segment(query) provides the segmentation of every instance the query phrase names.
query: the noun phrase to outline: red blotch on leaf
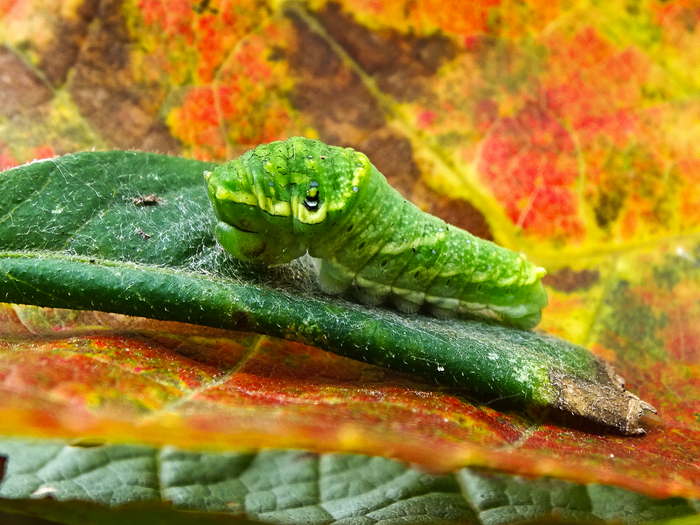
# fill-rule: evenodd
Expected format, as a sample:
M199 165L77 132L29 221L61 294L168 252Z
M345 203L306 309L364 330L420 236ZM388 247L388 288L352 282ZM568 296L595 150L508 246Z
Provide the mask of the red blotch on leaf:
M173 110L167 120L174 135L193 148L193 153L196 157L209 160L227 158L229 144L256 145L285 137L291 118L285 101L278 94L286 79L284 65L268 60L270 42L263 36L252 36L240 43L235 54L228 59L225 66L218 73L216 82L206 86L193 87L189 92L182 106Z
M418 115L417 122L417 126L422 129L429 128L437 118L437 112L427 110L422 112Z
M254 0L233 2L212 2L204 9L199 3L186 0L167 1L161 0L141 0L136 4L141 10L141 14L144 24L151 27L154 38L160 41L159 49L155 52L168 64L163 68L183 78L189 77L188 67L195 68L199 80L206 83L213 81L217 71L236 46L260 20L257 13L261 10ZM192 55L192 51L196 51L196 60L188 60Z
M7 154L0 153L0 171L8 169L16 166L20 164L11 156L12 155Z
M15 6L15 5L20 3L19 0L0 0L0 17L7 15Z
M191 21L193 13L192 4L189 0L172 0L165 2L161 0L140 0L136 5L141 9L144 22L148 25L159 25L162 31L170 35L181 35L190 45L194 40L194 34Z
M578 214L579 202L572 186L578 176L575 146L568 132L547 110L536 104L532 103L526 105L517 115L501 120L483 144L480 171L497 198L504 206L508 215L516 225L544 237L565 236L576 239L583 237L584 227Z
M48 145L34 148L34 155L35 159L40 159L53 158L56 154L52 147Z
M482 0L470 3L467 9L462 0L423 0L416 2L409 3L412 18L421 21L427 21L429 25L434 25L446 32L461 35L489 32L489 19L493 10L500 6L502 0Z
M198 158L207 159L226 156L226 145L223 138L221 117L224 109L230 114L232 110L229 100L230 89L219 88L218 93L212 87L196 87L189 91L183 105L172 112L168 120L173 134L184 142L195 147L195 154Z

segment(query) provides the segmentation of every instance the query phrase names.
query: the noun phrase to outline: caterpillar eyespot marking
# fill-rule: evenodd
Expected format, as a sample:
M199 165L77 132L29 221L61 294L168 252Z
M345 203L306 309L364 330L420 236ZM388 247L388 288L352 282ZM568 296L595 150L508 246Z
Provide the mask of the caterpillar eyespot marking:
M319 197L318 182L312 181L309 186L310 186L306 193L306 196L304 202L305 207L310 211L316 210L319 206Z
M217 219L215 234L220 244L235 257L266 265L284 264L307 253L321 260L318 278L321 288L328 293L339 293L348 289L354 290L358 299L369 304L379 304L388 300L403 312L416 312L424 303L434 315L442 317L460 313L484 315L502 323L528 329L536 326L547 303L547 294L540 280L547 271L530 263L519 254L476 237L421 210L403 198L363 154L352 149L330 146L316 140L293 137L260 146L204 175Z

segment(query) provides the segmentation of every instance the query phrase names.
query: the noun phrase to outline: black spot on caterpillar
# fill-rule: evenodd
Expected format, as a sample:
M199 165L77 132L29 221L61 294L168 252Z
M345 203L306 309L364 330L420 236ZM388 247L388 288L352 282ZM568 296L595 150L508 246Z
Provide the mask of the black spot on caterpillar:
M547 296L540 280L547 272L525 260L521 255L474 236L422 211L402 197L364 155L350 148L340 148L302 137L261 145L211 172L205 172L209 193L218 221L215 231L219 243L235 257L267 265L286 263L307 253L320 260L319 283L325 292L338 293L351 288L359 299L368 304L380 304L389 298L401 312L415 312L425 303L435 316L443 317L461 313L486 315L503 323L523 328L533 328L541 320L541 308L547 305Z

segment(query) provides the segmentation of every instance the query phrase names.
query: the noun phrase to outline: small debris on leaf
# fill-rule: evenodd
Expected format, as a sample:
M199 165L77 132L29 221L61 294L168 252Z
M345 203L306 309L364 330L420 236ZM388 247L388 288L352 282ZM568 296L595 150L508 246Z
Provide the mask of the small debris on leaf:
M135 233L142 238L147 240L152 238L152 235L150 235L146 233L141 229L140 228L136 228Z
M132 198L134 205L139 207L152 206L158 205L161 201L160 197L155 194L151 194Z

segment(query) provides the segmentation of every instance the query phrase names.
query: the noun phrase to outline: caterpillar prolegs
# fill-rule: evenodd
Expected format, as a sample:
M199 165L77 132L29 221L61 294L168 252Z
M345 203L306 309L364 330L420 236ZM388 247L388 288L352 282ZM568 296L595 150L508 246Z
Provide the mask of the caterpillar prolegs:
M316 140L293 137L287 140L261 145L205 175L211 200L218 220L214 231L220 244L237 258L269 265L286 263L307 253L321 260L318 283L328 293L340 293L351 286L359 300L369 304L380 304L389 298L401 312L414 312L426 303L434 315L443 317L464 312L491 316L503 323L525 328L537 326L548 298L540 280L546 272L514 252L478 238L423 211L403 198L363 154L352 149L330 146Z

